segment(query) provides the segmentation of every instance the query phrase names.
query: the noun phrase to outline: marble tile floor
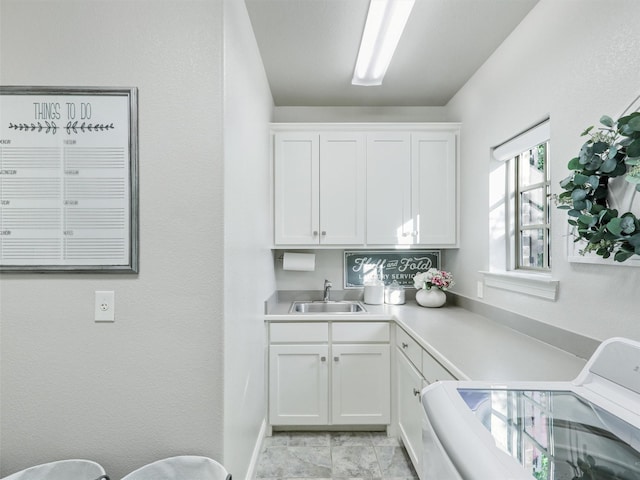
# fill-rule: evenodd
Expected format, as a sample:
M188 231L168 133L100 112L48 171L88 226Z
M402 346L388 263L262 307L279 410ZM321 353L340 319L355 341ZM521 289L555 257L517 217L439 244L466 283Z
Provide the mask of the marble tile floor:
M265 438L256 469L256 478L261 480L324 479L374 479L417 480L418 477L404 448L397 439L389 437L383 432L274 432L273 436Z

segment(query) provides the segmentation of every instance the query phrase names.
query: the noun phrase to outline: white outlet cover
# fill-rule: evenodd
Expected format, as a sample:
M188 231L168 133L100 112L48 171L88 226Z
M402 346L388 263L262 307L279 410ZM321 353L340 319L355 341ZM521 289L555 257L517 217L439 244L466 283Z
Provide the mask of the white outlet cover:
M114 291L95 291L95 322L111 322L115 321L115 295Z

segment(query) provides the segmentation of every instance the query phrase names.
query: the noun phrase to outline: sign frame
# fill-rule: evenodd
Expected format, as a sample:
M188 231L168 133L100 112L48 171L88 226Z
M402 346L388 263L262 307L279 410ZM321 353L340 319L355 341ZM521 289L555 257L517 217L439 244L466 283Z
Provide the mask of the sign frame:
M89 252L89 258L83 262L70 260L57 263L53 260L44 264L10 262L6 262L0 251L0 273L139 273L139 187L138 158L138 87L77 87L55 86L0 86L0 125L17 134L23 133L32 136L28 139L35 142L39 139L38 135L50 137L58 133L62 150L63 138L69 139L74 134L78 139L80 134L97 136L104 132L113 131L115 125L123 125L122 141L118 144L124 153L126 169L123 179L123 197L125 217L123 239L125 246L123 261L101 260L98 255L93 258ZM109 106L126 103L126 114L119 115L110 122L75 121L76 108L82 97L91 98L99 97L97 101ZM44 100L41 113L37 104L33 102L37 118L33 120L7 118L6 112L1 115L3 101L20 102L16 97L24 97L25 105L36 96L39 102L51 96L53 107ZM68 110L71 100L74 100L74 117ZM68 97L70 101L63 106L59 101L60 97ZM90 108L91 103L80 103L80 107ZM65 183L65 178L61 177L60 183Z
M365 268L360 264L365 260L377 268L382 267L385 285L389 284L395 279L404 289L413 288L413 276L417 273L433 268L440 269L441 261L441 250L380 250L370 251L364 250L344 251L343 271L344 275L344 289L364 288L364 277L368 272L358 275L354 268Z

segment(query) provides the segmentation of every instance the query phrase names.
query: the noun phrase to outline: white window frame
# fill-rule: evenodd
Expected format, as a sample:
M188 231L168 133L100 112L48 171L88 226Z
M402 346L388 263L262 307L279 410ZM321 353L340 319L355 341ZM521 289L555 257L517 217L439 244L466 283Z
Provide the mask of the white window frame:
M519 198L516 186L516 157L527 150L550 140L550 120L546 119L532 127L493 148L491 158L490 181L490 210L491 231L490 248L490 270L481 272L484 276L484 281L487 286L508 290L554 301L557 300L558 282L551 278L551 268L543 270L538 269L518 268L516 243L517 239L516 235Z

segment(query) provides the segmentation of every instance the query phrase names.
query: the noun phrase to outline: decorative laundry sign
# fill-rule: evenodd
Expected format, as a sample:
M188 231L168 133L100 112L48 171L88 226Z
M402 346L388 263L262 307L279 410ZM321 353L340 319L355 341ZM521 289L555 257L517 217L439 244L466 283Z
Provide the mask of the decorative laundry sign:
M440 268L440 250L408 250L404 251L344 251L344 288L361 288L372 277L380 276L387 286L395 280L403 287L413 287L413 278L416 273L424 272L430 268Z
M0 87L0 270L5 271L90 271L137 272L138 235L137 230L137 88Z

